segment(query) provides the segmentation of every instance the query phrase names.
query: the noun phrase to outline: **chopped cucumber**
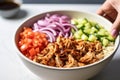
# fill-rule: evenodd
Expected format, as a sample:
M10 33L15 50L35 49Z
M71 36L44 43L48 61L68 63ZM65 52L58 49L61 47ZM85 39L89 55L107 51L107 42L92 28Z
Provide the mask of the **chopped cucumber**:
M92 27L96 25L97 23L93 21L89 21Z
M78 30L77 33L81 36L83 34L82 30Z
M71 31L74 35L75 31L72 27Z
M91 28L91 25L88 21L85 25L85 30L87 28Z
M71 22L71 24L77 25L78 24L78 20L76 19L72 19Z
M78 30L78 31L74 33L74 37L77 39L81 39L81 35L83 34L82 30Z
M79 29L82 28L83 28L84 24L79 24L75 26Z
M81 37L77 32L74 34L74 38L77 39L81 39Z
M84 29L84 33L89 34L90 34L91 30L92 29Z
M82 24L86 24L88 21L85 17L81 22Z
M107 46L109 44L109 40L104 38L102 41L103 46Z
M103 29L98 25L100 24L96 24L94 27L98 30Z
M107 39L113 42L116 40L114 39L116 38L112 37L112 35L108 35Z
M88 40L88 36L84 34L82 34L81 39L84 40Z
M107 35L106 34L106 30L105 29L101 29L98 31L98 35L103 36Z
M90 34L91 33L92 34L98 32L98 30L94 27L92 27L91 30Z
M72 32L75 38L75 39L79 39L91 41L99 40L103 45L103 46L107 46L110 42L114 42L115 40L116 39L112 37L109 32L105 29L104 28L104 27L96 22L92 21L90 21L86 18L82 18L84 19L75 19L71 20L71 23L75 25L78 29L78 30L76 33L75 31L71 29Z
M97 37L94 35L90 35L88 39L89 41L93 41L97 40Z

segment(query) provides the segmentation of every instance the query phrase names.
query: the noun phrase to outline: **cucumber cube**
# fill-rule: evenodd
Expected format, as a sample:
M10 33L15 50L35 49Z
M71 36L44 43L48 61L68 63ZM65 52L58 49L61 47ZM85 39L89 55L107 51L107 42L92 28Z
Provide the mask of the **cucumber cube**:
M103 46L107 46L109 44L109 40L104 38L102 41Z
M82 40L88 40L88 36L84 34L82 34L81 37Z
M93 41L97 40L97 37L94 35L90 35L88 39L89 41Z
M82 34L83 34L82 30L78 30L78 31L74 33L74 37L77 39L80 39Z
M78 24L78 20L76 19L72 19L71 22L71 24L77 25Z

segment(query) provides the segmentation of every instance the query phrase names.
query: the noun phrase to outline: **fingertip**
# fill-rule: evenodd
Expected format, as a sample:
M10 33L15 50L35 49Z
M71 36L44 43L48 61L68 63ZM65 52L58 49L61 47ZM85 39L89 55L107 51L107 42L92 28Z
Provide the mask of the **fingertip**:
M111 28L112 31L111 32L112 36L117 37L119 35L120 27L120 19L119 21L120 17L120 14L118 14L118 15L112 26L112 30Z
M100 8L95 12L99 15L104 15L105 11L104 13L103 9Z
M111 35L115 38L119 35L119 31L116 30L118 29L112 29L111 31Z

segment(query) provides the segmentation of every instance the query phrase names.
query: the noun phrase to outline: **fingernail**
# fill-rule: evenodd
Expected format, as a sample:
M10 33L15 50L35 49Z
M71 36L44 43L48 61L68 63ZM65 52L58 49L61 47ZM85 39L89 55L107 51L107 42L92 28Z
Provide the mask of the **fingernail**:
M118 33L116 29L113 29L111 33L113 37L117 37Z

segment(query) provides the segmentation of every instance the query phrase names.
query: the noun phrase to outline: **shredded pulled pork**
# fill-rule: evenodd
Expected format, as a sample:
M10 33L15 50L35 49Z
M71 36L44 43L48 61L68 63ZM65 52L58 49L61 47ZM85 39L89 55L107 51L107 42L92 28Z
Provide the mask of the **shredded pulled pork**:
M70 38L58 37L56 41L57 42L51 43L49 43L46 48L37 55L34 60L35 61L42 64L50 66L58 67L67 68L73 67L84 66L95 62L103 58L104 57L103 48L102 50L102 45L99 41L91 42L86 41L82 40L76 40L72 38Z

